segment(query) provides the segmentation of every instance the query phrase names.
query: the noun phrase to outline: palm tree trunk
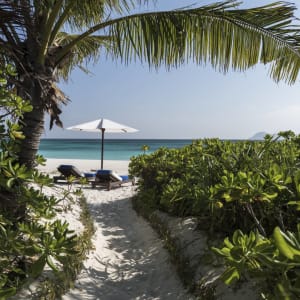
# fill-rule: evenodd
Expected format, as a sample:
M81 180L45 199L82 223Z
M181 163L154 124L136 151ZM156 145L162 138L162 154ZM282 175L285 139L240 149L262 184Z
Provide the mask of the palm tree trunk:
M19 160L21 164L25 164L27 167L32 168L35 166L35 157L38 151L40 142L41 136L44 131L44 112L43 108L37 107L33 107L33 110L29 113L25 113L23 120L24 123L23 132L26 138L22 141L21 145L21 149L19 155Z
M31 101L33 108L31 112L25 113L23 119L22 118L23 131L25 138L21 143L21 148L19 154L19 162L26 165L27 167L32 168L35 166L35 158L38 151L41 137L44 131L44 125L45 109L43 103L43 95L41 87L37 81L34 80L27 84L29 84L26 89L26 93L30 95Z
M24 164L29 168L35 167L35 158L39 147L41 136L44 130L44 123L45 109L43 103L45 99L41 85L37 80L31 78L23 82L22 86L22 90L19 91L20 96L25 99L30 99L33 108L32 111L24 114L22 120L18 121L22 124L22 130L26 138L21 141L21 146L18 155L19 163ZM20 220L24 220L26 216L26 203L22 202L19 202L20 195L16 194L15 191L0 189L0 210L4 212L9 217L14 221Z

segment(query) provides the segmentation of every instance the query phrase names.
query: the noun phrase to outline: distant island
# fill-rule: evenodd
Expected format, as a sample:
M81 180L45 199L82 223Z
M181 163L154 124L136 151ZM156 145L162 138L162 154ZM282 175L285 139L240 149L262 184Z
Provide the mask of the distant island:
M257 132L256 134L249 138L249 140L264 140L264 137L269 133L265 132Z

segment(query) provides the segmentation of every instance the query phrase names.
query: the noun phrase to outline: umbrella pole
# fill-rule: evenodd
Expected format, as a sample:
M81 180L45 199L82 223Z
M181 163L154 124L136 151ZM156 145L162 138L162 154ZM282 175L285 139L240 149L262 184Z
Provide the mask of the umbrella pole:
M104 149L104 135L105 129L103 128L101 129L102 133L102 138L101 153L101 170L103 170L103 163Z

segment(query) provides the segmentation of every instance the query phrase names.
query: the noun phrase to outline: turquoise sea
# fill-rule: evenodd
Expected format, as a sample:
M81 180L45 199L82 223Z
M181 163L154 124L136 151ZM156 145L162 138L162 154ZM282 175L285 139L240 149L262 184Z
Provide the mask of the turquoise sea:
M97 160L100 159L101 153L101 139L42 139L40 145L39 154L43 155L45 158L70 159L93 159ZM161 147L175 148L179 148L192 143L192 140L186 140L140 139L105 139L104 148L104 159L111 160L129 160L131 156L135 156L144 153L140 148L144 145L148 145L150 150L146 153L150 153Z

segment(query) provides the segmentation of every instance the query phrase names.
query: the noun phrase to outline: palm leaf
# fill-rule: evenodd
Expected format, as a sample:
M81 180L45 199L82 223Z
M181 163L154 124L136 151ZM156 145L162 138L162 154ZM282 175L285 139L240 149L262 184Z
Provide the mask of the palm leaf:
M284 80L290 83L295 82L299 71L300 64L299 39L298 27L294 28L290 27L294 7L290 5L279 3L249 10L225 10L234 4L230 1L223 4L208 6L201 8L189 10L143 14L125 17L113 21L107 25L107 33L115 38L114 57L120 57L126 64L137 57L142 61L147 61L150 66L159 67L164 64L167 68L180 65L190 60L198 64L204 64L208 62L219 71L226 72L231 68L235 70L244 70L258 63L271 63L270 74L275 81Z
M71 52L66 55L65 58L58 69L59 75L65 80L67 80L68 76L72 70L76 67L80 68L85 72L89 72L84 65L87 66L87 64L91 62L95 63L99 57L100 53L100 50L109 51L112 46L112 37L108 36L98 36L94 35L92 36L87 36L85 39L81 40L73 47ZM61 47L70 43L74 40L78 38L78 35L72 35L65 33L60 32L58 35L55 42L57 44Z
M74 5L70 11L68 21L68 25L71 29L76 30L82 30L82 28L88 28L102 22L110 16L111 14L118 15L128 12L137 5L140 5L141 3L148 2L147 0L130 1L126 0L105 0L101 1L97 0L84 0L86 1L78 0L72 0L74 3Z
M50 1L12 1L0 3L0 44L5 56L16 62L20 68L27 72L28 67L23 65L25 53L22 44L27 39L31 39L35 33L42 37L40 51L36 60L42 65L48 60L52 61L51 67L62 66L63 61L65 68L63 73L65 77L78 62L82 68L82 63L98 58L102 47L114 58L119 58L126 64L137 59L156 68L163 66L167 68L176 67L189 61L204 65L208 63L218 70L225 73L230 69L237 70L244 70L258 63L269 64L271 77L276 81L283 80L294 84L298 75L300 64L299 47L300 43L299 26L292 26L294 6L285 2L276 2L269 5L251 9L238 9L239 2L230 0L192 9L186 8L176 10L134 14L121 17L115 17L119 14L129 13L129 9L151 0L85 0L64 0ZM64 25L70 31L79 33L76 35L60 33ZM29 4L35 9L29 10ZM13 22L15 16L18 21ZM55 49L55 57L52 56Z

